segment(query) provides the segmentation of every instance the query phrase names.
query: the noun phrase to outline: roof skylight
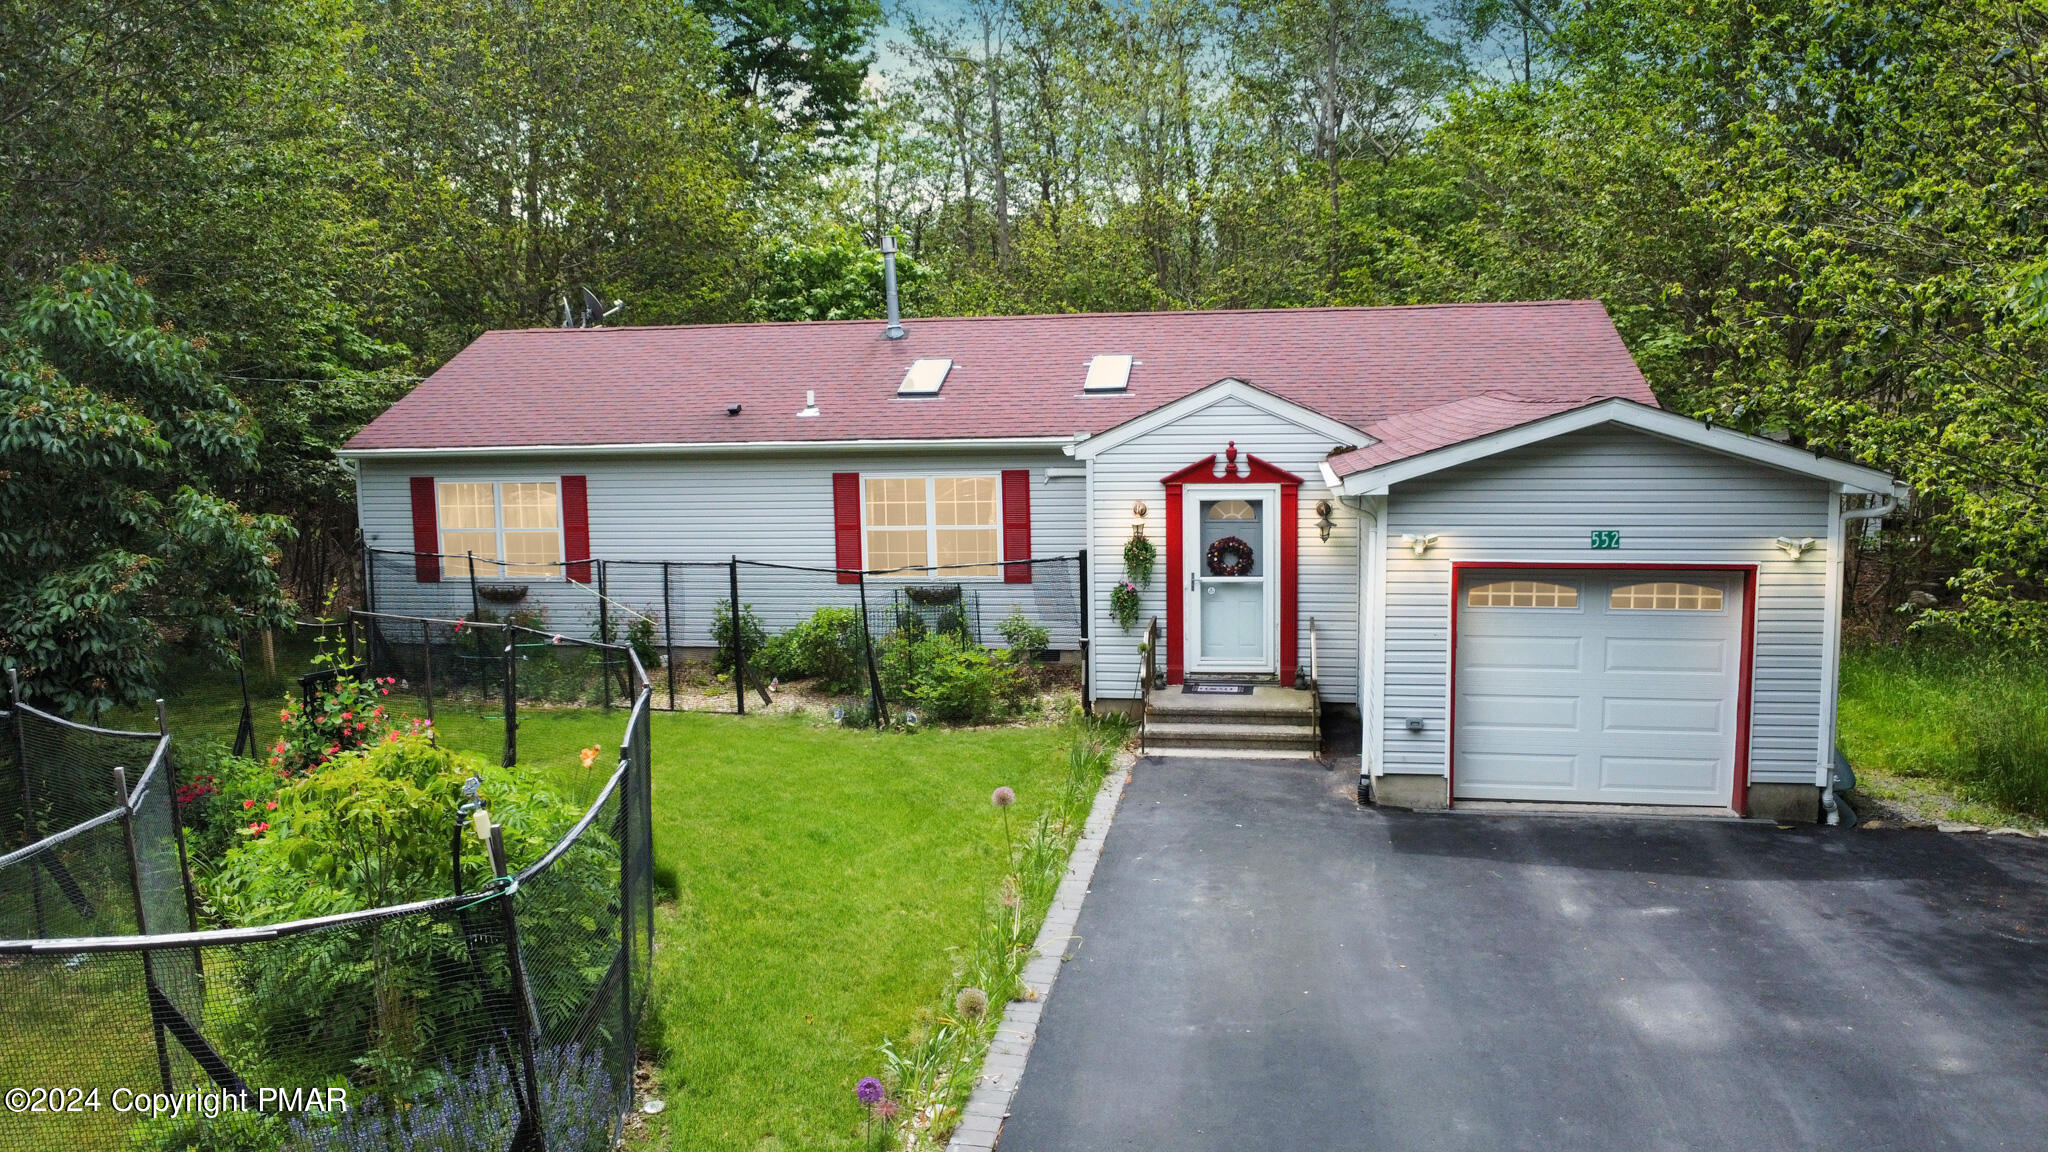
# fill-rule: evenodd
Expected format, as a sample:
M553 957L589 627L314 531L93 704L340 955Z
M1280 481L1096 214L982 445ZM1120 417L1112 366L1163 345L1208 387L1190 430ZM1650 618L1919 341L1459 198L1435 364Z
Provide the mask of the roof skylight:
M914 361L907 372L897 391L897 395L937 395L953 364L952 359L932 359L922 358Z
M1084 386L1084 392L1121 392L1126 390L1133 359L1131 355L1097 355L1090 361Z

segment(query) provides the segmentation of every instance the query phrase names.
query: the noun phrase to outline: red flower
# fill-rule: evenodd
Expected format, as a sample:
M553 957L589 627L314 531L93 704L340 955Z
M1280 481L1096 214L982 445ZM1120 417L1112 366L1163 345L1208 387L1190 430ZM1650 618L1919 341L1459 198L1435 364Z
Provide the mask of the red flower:
M279 807L278 803L273 800L271 801L267 801L265 805L266 810L274 811Z
M252 799L245 799L243 807L247 809L253 808L256 802Z

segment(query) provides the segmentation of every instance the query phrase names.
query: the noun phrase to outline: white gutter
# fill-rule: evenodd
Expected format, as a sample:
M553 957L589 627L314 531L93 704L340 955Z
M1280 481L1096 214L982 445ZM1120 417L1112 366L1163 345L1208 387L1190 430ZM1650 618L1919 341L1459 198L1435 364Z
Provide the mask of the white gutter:
M336 450L341 459L467 458L555 454L608 455L669 455L882 450L915 449L994 449L1067 446L1073 442L1071 435L1006 438L883 439L853 440L693 442L580 444L550 444L503 446L373 448Z
M1846 811L1852 824L1857 818L1835 791L1835 745L1838 715L1840 623L1843 598L1841 584L1849 523L1883 518L1898 507L1903 497L1903 489L1895 488L1893 493L1881 495L1876 502L1865 508L1842 510L1840 491L1831 492L1830 541L1827 599L1831 626L1828 647L1824 654L1825 703L1826 711L1820 754L1821 798L1826 824L1839 827Z

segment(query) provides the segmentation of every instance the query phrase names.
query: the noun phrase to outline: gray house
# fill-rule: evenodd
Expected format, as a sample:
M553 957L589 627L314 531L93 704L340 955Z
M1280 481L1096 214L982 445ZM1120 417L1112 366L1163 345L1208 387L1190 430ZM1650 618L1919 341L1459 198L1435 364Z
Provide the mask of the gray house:
M537 603L575 605L590 557L683 560L728 557L917 577L917 566L948 565L1000 611L1076 594L1017 560L1089 551L1087 640L1075 620L1056 627L1054 643L1086 661L1091 695L1105 706L1148 706L1159 742L1254 746L1293 710L1292 687L1361 719L1362 785L1382 802L1423 808L1480 799L1681 806L1811 820L1822 810L1834 745L1842 551L1849 532L1893 507L1894 483L1883 473L1661 411L1598 301L1387 308L927 319L898 328L855 322L489 332L350 441L365 542L420 554L398 587L379 583L379 608L446 615L468 606L444 559L474 553L490 574L538 582ZM1156 573L1139 591L1141 625L1127 632L1110 615L1125 543L1137 533L1157 546ZM747 596L777 629L820 603L813 589ZM1156 689L1146 690L1141 639L1157 618Z

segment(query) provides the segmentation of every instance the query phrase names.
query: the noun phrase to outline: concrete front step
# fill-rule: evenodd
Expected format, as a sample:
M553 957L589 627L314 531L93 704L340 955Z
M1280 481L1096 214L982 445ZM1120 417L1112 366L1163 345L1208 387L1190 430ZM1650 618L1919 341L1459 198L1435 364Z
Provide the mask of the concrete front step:
M1146 721L1144 739L1148 750L1170 748L1265 749L1313 753L1317 750L1315 731L1306 718L1300 723L1206 719L1197 721L1154 715Z
M1177 686L1154 692L1148 696L1147 715L1154 718L1208 722L1291 723L1312 724L1316 702L1314 693L1259 684L1250 695L1210 695L1183 692Z

